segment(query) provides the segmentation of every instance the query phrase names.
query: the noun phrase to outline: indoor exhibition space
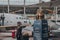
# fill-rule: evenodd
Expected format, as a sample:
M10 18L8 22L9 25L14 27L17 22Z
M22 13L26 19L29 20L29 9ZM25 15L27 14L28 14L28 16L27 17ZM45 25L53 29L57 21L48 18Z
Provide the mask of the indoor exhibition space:
M60 0L0 0L0 40L60 40Z

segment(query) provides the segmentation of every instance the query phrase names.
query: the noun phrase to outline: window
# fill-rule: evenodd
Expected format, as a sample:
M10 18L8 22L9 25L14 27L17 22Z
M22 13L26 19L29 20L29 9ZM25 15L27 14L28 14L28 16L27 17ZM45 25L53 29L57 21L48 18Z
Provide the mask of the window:
M21 19L21 17L18 18Z
M24 23L27 23L27 21L24 21Z
M50 20L53 22L57 22L55 21L55 20ZM58 23L59 21L60 23L60 20L57 20Z
M18 19L18 17L15 18Z
M56 21L59 22L60 22L60 20Z
M55 20L51 20L53 22L57 22Z

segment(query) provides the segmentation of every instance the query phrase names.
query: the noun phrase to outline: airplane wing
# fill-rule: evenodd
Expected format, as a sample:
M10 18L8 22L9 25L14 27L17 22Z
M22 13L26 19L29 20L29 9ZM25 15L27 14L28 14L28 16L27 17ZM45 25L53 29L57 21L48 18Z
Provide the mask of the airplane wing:
M0 28L9 27L18 27L16 26L0 26Z
M0 26L0 28L9 27L18 27L16 26ZM23 26L27 26L25 25L20 25Z

